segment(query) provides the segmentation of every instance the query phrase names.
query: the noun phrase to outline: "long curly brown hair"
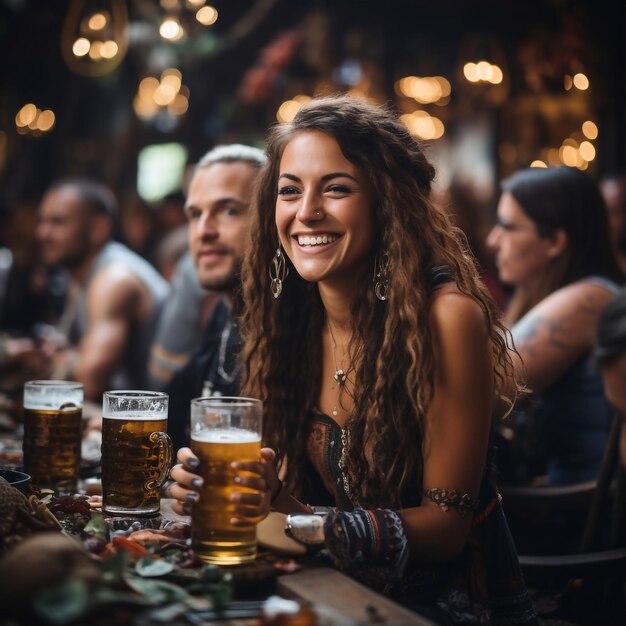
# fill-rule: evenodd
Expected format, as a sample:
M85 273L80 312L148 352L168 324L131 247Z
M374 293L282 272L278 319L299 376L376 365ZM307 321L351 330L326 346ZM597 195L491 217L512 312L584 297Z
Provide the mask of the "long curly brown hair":
M346 425L348 440L345 459L355 501L383 506L399 506L409 485L421 485L423 461L419 442L423 440L424 422L432 396L435 362L428 318L431 268L445 265L461 291L476 301L483 310L493 346L495 388L501 391L514 374L507 348L507 332L496 316L491 296L479 278L477 268L460 231L452 226L446 215L428 200L435 171L421 147L390 108L343 96L316 98L302 107L291 123L276 125L269 130L266 148L268 160L261 172L252 217L251 244L243 265L244 392L264 402L264 442L276 450L279 465L288 459L289 485L296 495L306 496L306 454L307 414L318 405L321 383L322 341L325 313L316 284L301 279L287 258L289 272L278 300L271 295L269 269L279 244L274 220L280 160L287 142L298 132L320 131L334 137L346 158L365 172L373 189L376 242L371 254L372 273L376 257L385 254L388 259L389 294L386 302L376 299L373 281L364 281L351 307L353 333L351 343L354 410Z

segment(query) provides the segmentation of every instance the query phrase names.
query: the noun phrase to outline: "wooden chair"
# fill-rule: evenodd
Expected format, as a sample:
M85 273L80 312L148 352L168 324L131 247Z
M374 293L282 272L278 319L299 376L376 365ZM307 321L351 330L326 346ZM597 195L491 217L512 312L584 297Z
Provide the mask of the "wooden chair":
M609 439L597 481L557 488L543 487L511 487L502 489L504 509L518 547L520 565L529 588L539 597L550 596L552 610L542 616L564 618L585 626L597 624L623 626L626 621L626 476L618 460L618 446L620 419L616 414L613 420Z

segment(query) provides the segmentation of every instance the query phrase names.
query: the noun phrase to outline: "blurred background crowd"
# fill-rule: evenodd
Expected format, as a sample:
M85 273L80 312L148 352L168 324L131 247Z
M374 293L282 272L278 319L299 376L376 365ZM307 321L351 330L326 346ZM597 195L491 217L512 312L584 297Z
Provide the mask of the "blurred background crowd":
M236 142L262 148L269 125L288 120L312 96L342 92L397 107L410 131L423 141L437 169L436 196L465 234L496 301L504 313L516 286L499 276L494 257L499 246L486 239L495 223L501 181L524 167L569 167L583 171L598 182L620 173L626 164L626 51L616 6L609 1L543 0L522 3L441 1L437 2L352 0L79 0L0 0L0 329L4 336L2 389L11 395L25 378L47 370L42 355L29 352L41 341L67 343L63 328L71 282L71 264L55 262L39 219L43 196L54 182L68 177L97 180L111 190L119 207L111 235L154 267L166 283L172 282L177 264L187 249L187 221L183 209L192 167L212 146ZM623 190L606 185L615 250L625 249ZM16 358L27 365L15 368Z

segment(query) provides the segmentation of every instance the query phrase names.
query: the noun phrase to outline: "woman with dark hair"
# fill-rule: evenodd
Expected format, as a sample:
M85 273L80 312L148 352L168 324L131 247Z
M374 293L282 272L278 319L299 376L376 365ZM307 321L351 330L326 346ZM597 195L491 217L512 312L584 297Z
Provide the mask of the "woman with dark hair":
M516 415L518 444L514 442L513 451L521 454L521 466L514 471L522 482L539 479L551 485L562 485L594 479L601 461L610 426L611 412L604 396L600 374L590 360L600 314L617 293L619 272L611 253L605 205L597 184L589 175L575 168L527 168L502 181L502 192L498 207L498 220L488 237L488 244L495 249L500 279L515 288L505 316L525 368L528 388L533 392L522 412Z
M505 331L494 315L494 305L456 231L429 198L435 172L417 141L390 110L346 97L315 99L300 109L292 123L277 125L270 132L267 145L268 161L261 174L251 230L252 240L244 267L244 393L264 401L264 440L263 463L238 463L240 469L255 472L253 477L238 476L239 483L257 489L259 494L235 494L240 518L267 513L269 506L284 513L312 512L308 503L328 507L319 536L338 568L444 624L478 623L525 624L536 622L497 494L490 440L493 416L502 417L514 401L517 388ZM191 488L197 462L188 449L182 449L172 475L178 482L170 492L182 503L198 500Z

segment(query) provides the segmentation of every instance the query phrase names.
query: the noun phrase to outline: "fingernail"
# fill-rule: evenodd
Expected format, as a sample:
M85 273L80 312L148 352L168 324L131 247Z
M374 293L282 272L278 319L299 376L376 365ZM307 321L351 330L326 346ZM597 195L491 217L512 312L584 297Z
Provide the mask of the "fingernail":
M182 508L185 514L190 515L191 513L191 505L187 503L184 503Z
M200 488L201 487L203 483L202 479L198 478L194 478L191 482L191 485L196 488Z
M187 460L187 465L192 469L194 469L198 467L199 465L199 460L195 458L192 457Z
M232 502L237 502L241 500L241 497L239 493L234 493L229 496L229 500Z
M237 483L241 483L241 477L237 476L236 476L233 478L233 482Z
M194 493L190 493L186 494L186 500L190 502L196 502L198 498L198 495Z
M234 461L230 463L231 468L236 469L238 468L238 462Z

